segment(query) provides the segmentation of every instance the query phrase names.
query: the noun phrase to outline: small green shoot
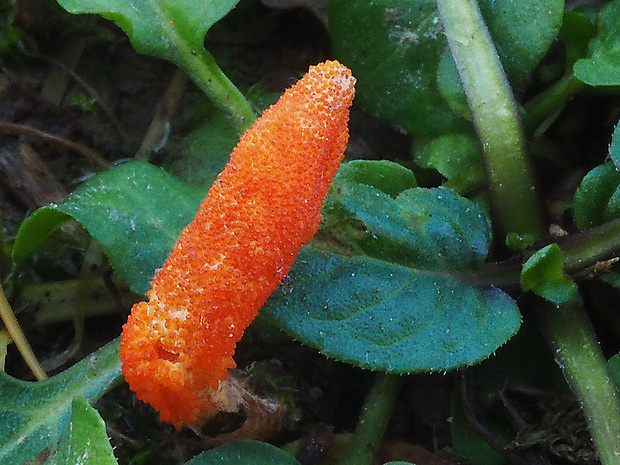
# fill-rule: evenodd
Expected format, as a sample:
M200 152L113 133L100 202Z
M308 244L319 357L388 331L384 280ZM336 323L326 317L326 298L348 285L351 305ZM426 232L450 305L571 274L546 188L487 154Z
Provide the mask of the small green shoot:
M521 277L521 285L524 291L531 291L551 302L558 305L568 302L576 296L577 292L577 284L564 273L564 261L562 252L560 248L557 244L551 244L535 252L523 266Z

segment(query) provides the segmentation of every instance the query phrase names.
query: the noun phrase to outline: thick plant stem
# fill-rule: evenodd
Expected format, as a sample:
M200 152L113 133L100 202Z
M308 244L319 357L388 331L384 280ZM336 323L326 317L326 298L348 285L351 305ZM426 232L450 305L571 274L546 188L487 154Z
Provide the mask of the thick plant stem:
M395 405L404 377L399 375L380 373L376 378L364 405L363 410L347 454L340 465L370 465L381 443L382 438Z
M240 135L251 126L256 118L251 106L245 97L220 69L211 54L203 48L199 50L189 50L185 43L180 43L177 61L183 69L198 86L229 118L232 125Z
M514 233L524 237L539 237L545 233L529 161L526 154L520 122L515 102L498 56L475 0L437 0L440 17L467 97L474 124L481 144L495 222L500 234Z
M545 303L538 310L542 321L543 327L554 347L556 360L560 366L572 390L579 399L597 449L600 461L604 465L620 465L620 405L615 387L608 372L607 365L589 321L577 301L572 301L559 308Z
M498 232L540 236L545 232L529 163L526 157L522 132L515 104L500 62L475 0L437 0L440 15L468 100L473 119L481 144L487 174L494 219L498 224ZM620 406L615 388L610 378L605 361L590 323L576 300L558 308L544 302L538 310L545 331L554 348L556 357L571 388L581 403L602 465L620 465ZM603 239L562 244L566 257L565 268L571 270L587 265L593 254L604 256L616 243L616 224L609 224L603 232L608 232ZM539 107L553 108L577 91L579 85L568 79L552 91L548 100L536 102Z

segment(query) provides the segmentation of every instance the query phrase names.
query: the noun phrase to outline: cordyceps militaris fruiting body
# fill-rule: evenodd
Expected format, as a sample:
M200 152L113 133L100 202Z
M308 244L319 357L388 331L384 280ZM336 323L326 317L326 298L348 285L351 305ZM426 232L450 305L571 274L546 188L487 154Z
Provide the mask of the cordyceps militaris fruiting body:
M321 206L340 163L348 140L349 108L353 100L355 80L347 68L334 60L313 67L247 130L233 151L229 163L214 183L192 223L183 230L171 253L152 281L147 301L136 304L122 332L121 356L125 378L138 397L154 406L160 413L160 418L179 427L217 410L212 396L235 363L232 358L236 344L249 324L289 270L301 247L309 241L319 228Z

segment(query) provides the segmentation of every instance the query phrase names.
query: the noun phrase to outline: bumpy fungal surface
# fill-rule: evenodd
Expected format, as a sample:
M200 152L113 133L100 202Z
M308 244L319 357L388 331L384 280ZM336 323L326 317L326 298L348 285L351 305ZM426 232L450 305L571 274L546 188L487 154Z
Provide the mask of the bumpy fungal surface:
M125 378L138 397L154 406L160 413L161 421L171 421L177 428L217 410L212 396L234 365L233 355L236 344L261 307L289 270L300 248L311 239L319 228L321 206L342 158L348 139L349 108L353 100L355 80L347 68L334 60L313 67L247 130L233 151L229 163L215 182L192 223L183 230L173 250L153 280L148 302L140 302L134 306L122 333L121 356Z

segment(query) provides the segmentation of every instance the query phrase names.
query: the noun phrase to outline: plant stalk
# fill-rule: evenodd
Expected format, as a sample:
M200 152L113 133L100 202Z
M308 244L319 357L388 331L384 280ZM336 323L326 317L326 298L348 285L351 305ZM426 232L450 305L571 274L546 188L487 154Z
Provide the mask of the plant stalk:
M523 237L539 237L545 234L538 197L535 188L531 167L527 156L520 122L516 105L506 77L491 38L475 0L437 0L440 18L465 91L475 127L481 144L482 154L486 170L495 225L501 235L515 233Z
M437 0L440 17L467 96L472 116L481 144L488 179L492 211L500 233L505 234L513 232L523 236L543 236L544 224L525 147L515 103L500 62L475 0ZM620 465L620 405L596 336L578 301L574 300L557 309L545 301L537 312L548 339L554 347L556 358L571 388L579 400L585 415L602 465ZM577 269L591 263L593 256L603 256L618 245L620 223L611 222L598 230L599 237L586 232L578 242L558 241L565 255L565 270ZM568 78L549 93L548 100L536 103L548 109L553 108L576 92L578 85Z
M203 48L192 50L182 41L179 45L177 62L188 75L198 86L215 104L221 110L227 115L231 123L240 135L254 123L256 116L250 104L245 97L220 69L211 54Z
M556 242L562 251L564 259L564 271L571 276L580 274L599 263L620 256L620 219L616 219L591 229L559 238ZM521 254L505 261L485 263L480 267L470 272L455 273L453 276L477 286L494 286L504 288L518 288L520 284L520 277L523 264L538 250L548 243L546 243L536 249L525 251Z
M564 266L566 272L570 273L583 270L588 267L594 265L598 262L611 258L615 255L620 254L620 219L616 219L596 227L577 234L567 236L557 242L563 251L565 263Z
M579 400L597 449L602 465L620 465L620 403L604 357L600 349L598 341L589 321L578 301L574 300L558 308L547 303L542 303L538 311L544 329L555 350L555 358L572 390Z
M358 424L347 453L340 465L371 465L374 456L380 447L381 441L395 405L401 386L405 377L400 375L379 373L376 378L365 402Z
M554 118L562 109L571 98L575 96L578 92L587 87L584 83L578 80L571 71L554 84L549 88L535 97L525 105L524 126L529 130L535 130L550 118Z

